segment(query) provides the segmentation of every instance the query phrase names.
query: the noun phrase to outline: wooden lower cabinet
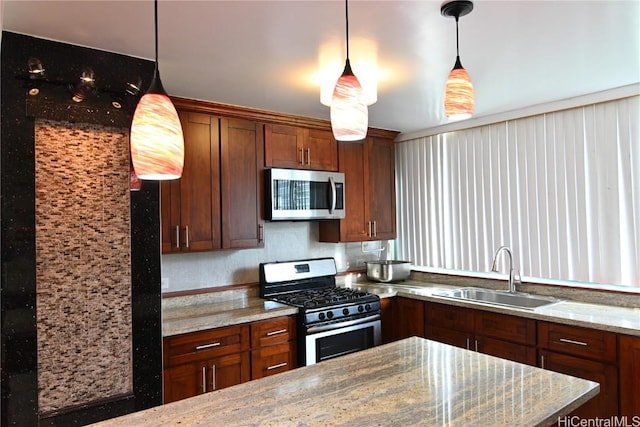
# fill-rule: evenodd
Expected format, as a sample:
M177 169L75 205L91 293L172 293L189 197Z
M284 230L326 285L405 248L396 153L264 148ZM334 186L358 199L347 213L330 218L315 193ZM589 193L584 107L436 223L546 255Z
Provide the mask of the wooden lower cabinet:
M163 364L164 404L213 391L288 370L296 367L296 327L295 316L282 316L274 318L258 321L247 324L217 328L163 338Z
M393 310L395 298L380 298L381 310L381 339L383 344L389 343L397 339L395 337L394 327L395 323L394 314L394 310Z
M407 338L412 336L425 337L424 324L424 301L401 297L395 297L393 303L394 335L396 340Z
M619 401L617 353L617 344L616 333L542 321L538 321L539 366L543 368L585 379L600 383L600 391L598 395L591 399L571 414L584 419L603 418L609 418L619 414Z
M629 417L635 416L640 417L640 337L635 337L624 335L618 335L619 372L620 408L620 415L625 415Z
M535 328L535 321L515 316L489 312L451 305L427 302L425 306L425 337L459 347L531 365L536 365Z
M245 382L249 380L249 352L240 353L222 356L204 361L191 363L170 368L164 370L164 403L172 402Z

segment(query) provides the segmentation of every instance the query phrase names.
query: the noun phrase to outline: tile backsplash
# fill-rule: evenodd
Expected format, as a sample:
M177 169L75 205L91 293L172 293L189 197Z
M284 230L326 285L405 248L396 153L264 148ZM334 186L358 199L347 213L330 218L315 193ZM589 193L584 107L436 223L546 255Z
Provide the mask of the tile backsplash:
M260 262L284 261L324 257L335 257L338 272L364 268L363 261L377 260L386 255L386 250L378 252L377 248L386 248L387 241L367 243L363 246L359 243L318 243L318 222L265 222L265 247L261 249L251 249L230 251L205 252L186 254L162 255L162 293L200 289L237 284L254 283L258 282L258 267Z

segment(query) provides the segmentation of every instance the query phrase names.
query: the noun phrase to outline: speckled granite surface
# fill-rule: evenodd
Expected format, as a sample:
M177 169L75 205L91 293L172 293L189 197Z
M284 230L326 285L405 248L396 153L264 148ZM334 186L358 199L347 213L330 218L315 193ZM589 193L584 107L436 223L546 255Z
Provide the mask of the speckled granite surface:
M163 336L169 336L261 320L281 316L296 314L297 308L262 299L249 293L234 291L226 291L183 297L169 298L162 300L162 310L163 322L162 326Z
M192 426L393 426L427 425L458 426L547 426L587 401L598 393L599 387L597 383L465 350L420 338L414 337L313 365L99 423L95 426L135 425L139 427L187 425Z
M475 308L506 314L511 314L529 318L591 328L636 336L640 336L640 308L632 308L577 302L568 300L531 310L500 306L484 303L458 300L439 297L435 293L457 288L447 285L426 283L421 281L407 280L407 281L395 284L383 284L371 282L343 285L376 293L382 297L401 296L428 301Z

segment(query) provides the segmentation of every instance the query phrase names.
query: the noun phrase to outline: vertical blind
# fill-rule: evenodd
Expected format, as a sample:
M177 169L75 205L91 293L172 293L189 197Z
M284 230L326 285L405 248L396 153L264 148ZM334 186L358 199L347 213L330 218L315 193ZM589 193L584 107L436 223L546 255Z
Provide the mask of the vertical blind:
M398 237L395 253L403 259L409 259L416 265L450 270L489 271L495 250L504 244L513 250L515 266L523 276L640 287L640 96L627 98L416 139L396 144L398 210Z

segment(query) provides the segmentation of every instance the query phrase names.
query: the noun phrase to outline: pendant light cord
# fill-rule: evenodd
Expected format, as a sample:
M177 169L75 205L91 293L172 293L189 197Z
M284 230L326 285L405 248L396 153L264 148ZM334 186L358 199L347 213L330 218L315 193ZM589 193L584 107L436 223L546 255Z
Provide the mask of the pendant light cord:
M458 28L458 24L459 16L457 15L455 16L456 28L456 52L458 59L459 57L459 43Z
M346 32L346 58L348 61L349 57L349 32L348 11L348 0L345 0L345 12Z
M154 5L154 13L155 19L154 23L155 25L155 63L156 73L158 69L158 0L155 0Z

